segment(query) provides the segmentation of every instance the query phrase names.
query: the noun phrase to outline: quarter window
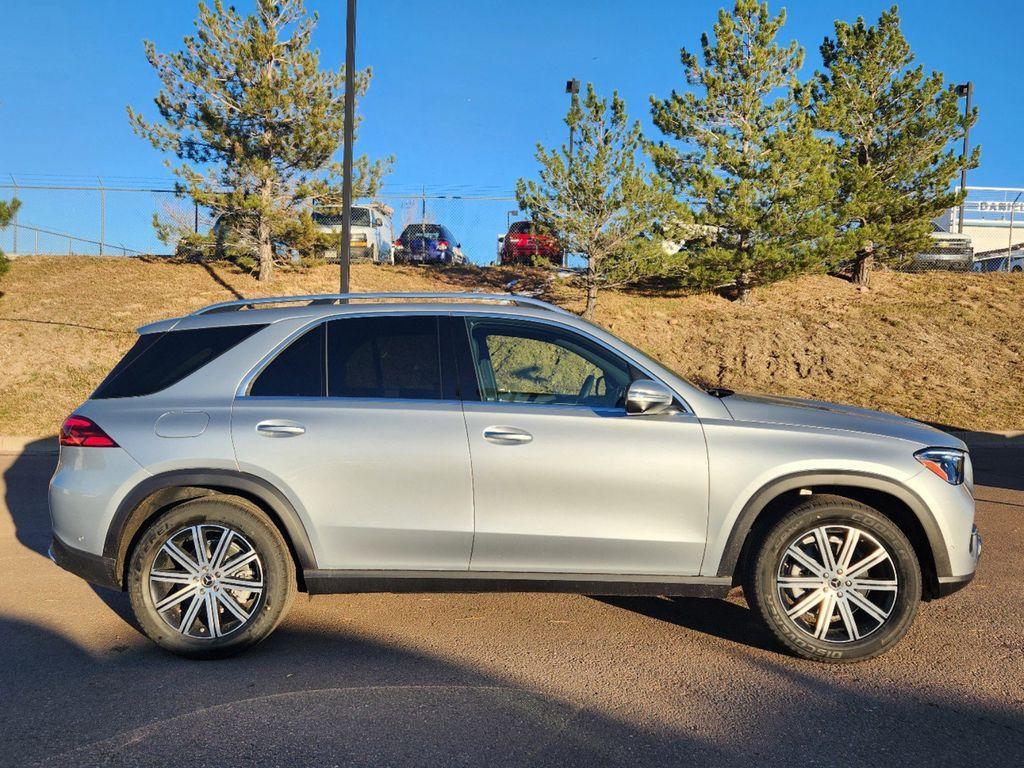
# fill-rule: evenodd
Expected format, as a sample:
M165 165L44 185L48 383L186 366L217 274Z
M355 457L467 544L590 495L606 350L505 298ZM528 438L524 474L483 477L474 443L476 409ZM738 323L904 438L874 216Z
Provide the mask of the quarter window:
M323 397L325 393L325 325L321 323L296 340L277 356L260 374L250 389L251 396L301 397Z
M352 317L328 322L327 341L327 393L331 397L393 398L408 399L443 399L442 388L439 319L435 316Z
M148 395L157 392L181 381L265 326L261 325L228 325L141 335L133 347L108 375L91 396L95 399L117 398Z
M503 321L471 320L470 337L482 398L489 401L616 407L621 406L627 389L633 377L627 364L583 337L556 328Z

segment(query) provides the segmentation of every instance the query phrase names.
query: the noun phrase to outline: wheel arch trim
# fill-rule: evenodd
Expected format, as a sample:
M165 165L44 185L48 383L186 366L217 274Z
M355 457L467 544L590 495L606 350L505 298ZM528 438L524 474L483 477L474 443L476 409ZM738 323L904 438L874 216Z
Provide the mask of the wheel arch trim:
M272 484L257 476L240 471L211 469L207 470L174 470L147 477L131 489L120 501L114 513L104 541L103 556L114 563L118 586L122 586L127 548L149 518L159 509L171 504L206 495L198 491L235 493L253 499L271 513L272 521L279 526L297 561L298 571L317 568L315 554L307 531L297 511L284 494ZM155 496L162 502L148 509L145 502Z
M924 531L933 559L937 577L942 578L951 574L951 566L943 535L935 516L919 495L905 485L885 476L850 470L837 470L826 472L798 472L776 478L764 485L747 500L731 528L717 568L717 576L730 576L734 574L746 541L758 518L771 502L783 494L806 487L825 486L849 486L890 495L900 501L912 512Z

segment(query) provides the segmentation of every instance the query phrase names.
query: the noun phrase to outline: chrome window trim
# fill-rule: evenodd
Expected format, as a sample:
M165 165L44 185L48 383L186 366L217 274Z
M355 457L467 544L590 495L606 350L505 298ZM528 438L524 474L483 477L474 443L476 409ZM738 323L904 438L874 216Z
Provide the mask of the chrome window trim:
M439 317L488 318L518 323L537 324L575 333L616 357L625 360L651 379L662 384L674 393L682 407L681 412L691 416L697 416L686 399L677 388L668 384L635 359L585 331L552 318L525 317L517 314L459 310L443 311L422 309L404 310L393 312L370 311L360 312L341 311L314 317L291 333L255 364L241 380L235 392L234 399L321 400L333 402L348 402L367 400L394 402L401 398L351 398L347 397L293 398L285 396L252 396L248 393L254 381L265 368L292 343L316 325L338 319L365 317L428 316ZM548 407L573 408L595 411L595 407L571 405L517 403L506 403L502 405L523 405ZM412 402L456 402L502 404L498 401L447 401L427 399L405 399ZM611 409L616 412L623 409ZM258 333L251 337L258 338Z

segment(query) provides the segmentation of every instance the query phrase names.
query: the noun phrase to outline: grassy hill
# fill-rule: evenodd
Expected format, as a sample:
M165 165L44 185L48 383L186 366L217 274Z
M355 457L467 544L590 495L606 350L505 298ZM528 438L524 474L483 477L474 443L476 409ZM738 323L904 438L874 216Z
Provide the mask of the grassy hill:
M645 291L604 293L597 321L697 383L852 403L975 431L1024 428L1024 275L878 274L869 292L832 277L811 276L757 290L743 306L712 295L651 295ZM143 323L239 296L328 292L337 290L337 266L281 275L268 290L229 265L204 265L116 258L28 257L15 260L0 284L0 435L48 435L80 403L134 341L134 329ZM520 271L468 267L444 270L354 265L353 290L497 290ZM582 307L582 295L557 282L548 297L574 310Z

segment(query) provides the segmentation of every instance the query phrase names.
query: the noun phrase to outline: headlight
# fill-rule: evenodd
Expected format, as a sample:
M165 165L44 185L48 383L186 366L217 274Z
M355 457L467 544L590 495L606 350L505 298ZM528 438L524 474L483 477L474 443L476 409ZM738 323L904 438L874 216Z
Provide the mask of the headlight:
M926 468L950 484L956 485L964 483L965 452L957 449L943 448L927 448L914 453L915 458Z

